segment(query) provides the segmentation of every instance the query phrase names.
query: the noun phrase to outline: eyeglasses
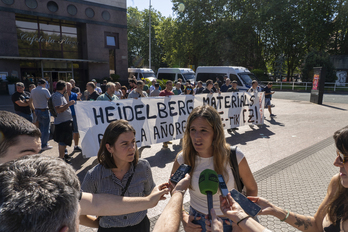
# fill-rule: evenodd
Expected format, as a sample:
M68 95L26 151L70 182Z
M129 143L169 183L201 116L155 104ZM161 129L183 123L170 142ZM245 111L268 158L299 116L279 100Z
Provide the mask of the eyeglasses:
M189 91L193 90L190 88L186 88L186 90L191 90Z
M337 156L339 156L340 163L341 161L343 164L347 161L348 157L345 157L341 152L337 151Z

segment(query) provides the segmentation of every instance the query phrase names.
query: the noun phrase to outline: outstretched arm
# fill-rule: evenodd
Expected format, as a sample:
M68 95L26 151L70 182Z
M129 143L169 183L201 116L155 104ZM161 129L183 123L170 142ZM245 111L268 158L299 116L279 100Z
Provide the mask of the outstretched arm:
M156 206L159 200L165 199L164 195L169 193L170 189L167 187L167 183L156 186L152 191L151 194L145 197L126 197L118 196L110 194L100 194L82 193L82 197L80 203L81 211L80 215L88 215L109 216L120 215L132 213L145 210L152 207Z

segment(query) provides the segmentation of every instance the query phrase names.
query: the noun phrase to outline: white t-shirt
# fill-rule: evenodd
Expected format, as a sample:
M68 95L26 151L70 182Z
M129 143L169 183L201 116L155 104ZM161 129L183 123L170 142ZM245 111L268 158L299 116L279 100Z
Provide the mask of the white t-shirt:
M207 158L203 158L197 155L195 161L195 168L192 175L191 180L192 189L189 189L190 199L190 204L195 210L208 215L207 196L201 193L199 189L199 177L201 172L206 169L210 169L214 170L213 157ZM229 162L226 166L226 168L229 178L226 184L229 191L233 189L235 184L234 178ZM217 215L223 215L220 209L220 204L219 195L221 195L220 190L213 196L213 207ZM239 164L244 157L244 155L238 147L236 151L238 164ZM180 153L177 158L177 160L180 165L184 163L183 153ZM225 180L226 182L226 177Z

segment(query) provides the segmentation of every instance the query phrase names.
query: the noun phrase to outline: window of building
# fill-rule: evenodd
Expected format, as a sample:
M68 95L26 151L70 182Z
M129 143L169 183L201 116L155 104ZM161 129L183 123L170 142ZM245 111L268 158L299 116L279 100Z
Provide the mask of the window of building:
M118 33L105 32L105 45L107 48L111 48L118 49L119 47L119 37Z

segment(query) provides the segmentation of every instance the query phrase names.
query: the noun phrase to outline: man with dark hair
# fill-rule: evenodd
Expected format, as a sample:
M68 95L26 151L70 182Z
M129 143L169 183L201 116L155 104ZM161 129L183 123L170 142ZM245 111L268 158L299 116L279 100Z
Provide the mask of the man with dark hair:
M141 97L148 97L147 93L144 91L143 90L144 82L140 80L138 82L137 80L136 88L131 91L128 96L128 98L133 98L137 99Z
M16 92L11 96L12 100L16 114L17 114L25 118L31 122L33 121L32 113L31 109L31 105L29 99L30 99L30 95L28 92L24 91L25 87L23 83L21 82L17 82L16 85Z
M1 207L0 214L0 232L18 232L27 231L50 232L75 232L79 231L79 222L78 218L80 211L79 200L81 196L80 189L80 183L72 167L64 162L60 159L41 155L24 156L17 160L8 162L0 166L0 203Z
M105 79L104 78L103 82L100 87L102 91L102 93L105 93L107 89L106 90L107 80Z
M74 79L70 79L70 81L69 81L72 86L71 92L76 93L76 94L81 92L79 86L78 88L75 84L75 80Z
M99 95L103 93L102 92L101 88L97 86L97 82L96 79L92 79L91 82L93 82L95 86L95 89L93 90L97 91L97 92Z
M273 91L272 93L271 89L273 85L273 83L272 82L268 82L267 86L264 88L265 96L265 107L266 105L270 114L270 118L271 117L277 116L273 114L272 115L271 102L272 96L275 92Z
M152 92L151 90L150 96L152 97L159 96L160 91L159 88L160 87L159 83L155 83L155 88Z
M228 77L225 81L225 82L221 87L220 91L223 92L227 92L230 87L231 89L232 85L230 84L230 80Z
M69 162L69 156L65 154L66 145L71 146L72 140L72 134L73 130L72 125L72 116L71 111L69 107L75 104L74 100L69 101L69 97L67 93L66 82L61 80L57 82L56 88L56 92L52 96L53 107L54 106L58 116L54 118L55 130L54 136L54 140L59 144L58 150L59 148L59 158L63 159L67 162Z
M41 136L40 130L33 124L24 119L20 116L16 114L6 111L0 111L0 164L7 162L25 155L29 155L39 153L41 149L41 142L40 138Z
M201 94L202 93L204 89L202 81L198 81L197 83L197 87L195 89L195 94Z
M128 80L129 86L129 94L135 87L136 89L137 85L135 79L131 78Z
M159 96L167 96L174 95L173 91L172 93L173 86L173 82L170 80L169 79L166 83L166 88L159 93Z
M227 90L227 92L239 92L239 89L237 88L238 84L236 80L233 80L232 83L232 87Z
M89 101L93 101L98 100L96 99L100 96L99 95L97 91L95 91L95 86L94 82L88 82L86 86L86 87L88 94L87 100Z
M43 78L38 81L38 85L37 88L33 89L30 97L30 101L34 104L35 112L41 133L41 137L42 151L50 149L53 147L48 145L48 144L50 133L50 113L48 107L48 100L51 96L50 92L45 88L46 86L46 82Z
M213 81L210 79L206 81L206 88L201 92L204 93L214 93L213 88L212 90L213 86Z

